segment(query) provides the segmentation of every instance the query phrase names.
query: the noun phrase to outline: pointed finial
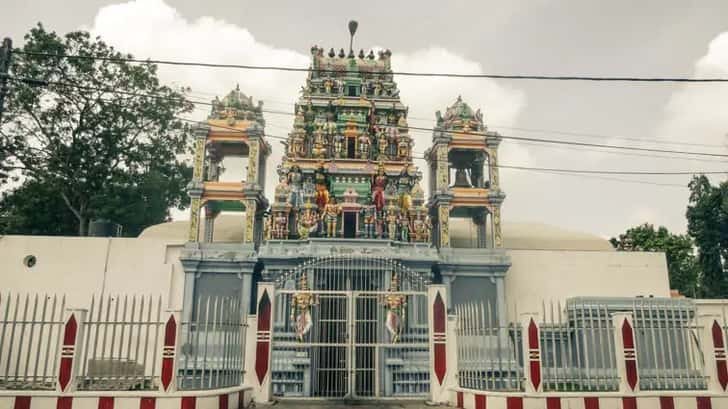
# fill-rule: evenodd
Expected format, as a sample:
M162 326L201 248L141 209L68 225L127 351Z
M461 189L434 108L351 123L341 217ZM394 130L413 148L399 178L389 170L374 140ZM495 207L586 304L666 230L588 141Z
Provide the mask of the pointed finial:
M350 34L350 53L353 53L353 38L357 30L358 26L358 22L356 20L352 20L348 22L348 27Z

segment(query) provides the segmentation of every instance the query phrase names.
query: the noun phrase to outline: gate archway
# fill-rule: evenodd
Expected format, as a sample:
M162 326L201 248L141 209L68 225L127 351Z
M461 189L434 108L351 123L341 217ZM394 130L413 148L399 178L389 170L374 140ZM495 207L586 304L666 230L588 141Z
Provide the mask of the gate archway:
M384 258L351 256L336 256L311 259L276 279L276 301L272 351L273 394L282 397L363 398L386 397L425 397L429 392L429 339L426 289L429 282L427 278L396 261Z

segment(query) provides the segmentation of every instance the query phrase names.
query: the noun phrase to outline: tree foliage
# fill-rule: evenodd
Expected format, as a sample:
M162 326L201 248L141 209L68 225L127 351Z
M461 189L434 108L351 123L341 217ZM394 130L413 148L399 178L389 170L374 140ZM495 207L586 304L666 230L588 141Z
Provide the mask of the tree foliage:
M661 226L656 229L653 225L646 223L629 229L617 238L611 238L610 241L615 248L622 251L653 251L665 252L671 288L679 290L683 294L694 297L698 295L698 275L692 239L686 235L673 234L666 228Z
M701 271L700 282L701 296L708 298L728 298L728 181L724 181L717 186L713 186L705 175L694 177L690 184L690 195L686 215L688 222L688 233L694 239L697 249L697 262Z
M22 53L14 54L11 69L12 78L29 78L47 81L48 85L41 87L12 79L0 133L0 167L24 181L24 185L5 196L3 208L6 228L16 226L8 232L44 232L31 219L46 211L70 213L75 220L77 234L84 235L90 218L109 218L136 232L145 225L165 221L170 207L183 207L188 199L183 189L190 177L189 167L177 158L188 150L190 128L177 116L193 109L181 93L160 84L155 64L120 61L130 57L83 31L72 32L61 37L39 25L26 34ZM68 58L33 55L33 53L103 57L114 61L85 58ZM58 225L47 231L68 233ZM65 226L66 216L59 214L58 222ZM8 203L18 203L14 209Z

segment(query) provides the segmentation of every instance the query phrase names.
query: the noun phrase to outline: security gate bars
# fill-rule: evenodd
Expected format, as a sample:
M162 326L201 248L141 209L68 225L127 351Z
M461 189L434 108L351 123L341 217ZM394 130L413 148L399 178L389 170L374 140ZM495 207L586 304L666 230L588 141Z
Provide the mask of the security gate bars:
M276 292L276 316L274 327L272 365L274 394L281 397L360 398L391 397L423 397L429 393L429 348L426 283L416 273L393 261L379 258L331 257L306 262L278 281L279 288Z

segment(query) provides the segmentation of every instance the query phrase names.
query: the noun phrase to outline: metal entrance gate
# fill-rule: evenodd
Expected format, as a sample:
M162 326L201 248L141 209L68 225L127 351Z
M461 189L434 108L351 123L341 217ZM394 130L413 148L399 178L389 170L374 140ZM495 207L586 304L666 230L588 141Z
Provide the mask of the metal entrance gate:
M391 260L379 258L329 257L306 262L277 281L275 314L272 349L272 382L274 395L282 397L370 398L379 397L425 397L429 392L429 345L426 282L415 272Z

